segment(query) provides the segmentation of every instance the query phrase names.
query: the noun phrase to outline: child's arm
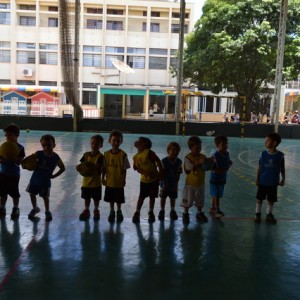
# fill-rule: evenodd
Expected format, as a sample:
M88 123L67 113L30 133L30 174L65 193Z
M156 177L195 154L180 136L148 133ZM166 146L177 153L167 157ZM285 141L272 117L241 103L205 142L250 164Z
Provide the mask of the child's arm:
M259 185L260 181L259 178L260 180L261 170L261 166L260 164L257 171L256 184L257 185Z
M105 159L103 160L102 173L102 179L101 180L103 185L105 186L106 184L106 172Z
M279 184L280 186L284 186L285 182L285 161L283 156L281 163L280 170L281 176L281 180Z
M65 171L65 167L64 164L60 158L57 164L57 166L59 169L56 173L52 174L51 179L53 179L59 176Z

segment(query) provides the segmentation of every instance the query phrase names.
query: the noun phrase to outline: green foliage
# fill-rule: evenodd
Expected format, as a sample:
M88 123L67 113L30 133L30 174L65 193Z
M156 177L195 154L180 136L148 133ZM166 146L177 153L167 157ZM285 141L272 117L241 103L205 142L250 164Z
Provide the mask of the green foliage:
M263 84L274 82L275 77L280 9L280 0L207 0L203 8L203 14L195 26L195 30L186 37L187 47L184 54L184 79L189 80L200 88L206 88L218 94L223 88L233 89L241 96L246 96L248 102L258 100ZM289 0L286 43L284 65L284 79L295 79L299 73L300 67L300 0Z

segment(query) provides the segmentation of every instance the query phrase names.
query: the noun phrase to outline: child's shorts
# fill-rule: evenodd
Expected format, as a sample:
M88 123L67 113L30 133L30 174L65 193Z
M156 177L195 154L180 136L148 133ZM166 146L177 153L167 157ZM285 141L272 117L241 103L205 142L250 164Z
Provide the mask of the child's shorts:
M90 187L92 188L85 187L81 187L81 198L86 199L91 199L100 201L102 197L102 190L101 186L99 187Z
M104 201L109 202L121 203L125 203L124 187L106 187L105 190Z
M18 176L9 176L2 174L0 174L0 196L6 197L7 195L13 198L18 198L20 197L19 188L19 183L20 177Z
M202 207L204 206L205 186L198 187L190 186L185 186L184 190L183 191L183 198L181 204L181 206L189 208L193 206L193 204L198 207Z
M222 198L224 193L224 184L212 184L211 182L210 187L210 193L212 197Z
M257 189L256 199L261 201L267 199L267 201L272 202L277 202L277 186L268 186L258 185L258 191Z
M173 191L161 190L160 192L160 196L162 199L166 199L168 197L171 199L177 199L178 195L178 192L177 191Z
M49 198L50 196L50 187L48 186L41 186L30 183L29 183L26 189L27 192L31 194L38 195L41 197L45 198Z
M155 182L148 183L140 182L140 191L139 198L143 198L144 199L148 197L153 198L157 198L158 196L159 186L159 182L157 181L153 181Z

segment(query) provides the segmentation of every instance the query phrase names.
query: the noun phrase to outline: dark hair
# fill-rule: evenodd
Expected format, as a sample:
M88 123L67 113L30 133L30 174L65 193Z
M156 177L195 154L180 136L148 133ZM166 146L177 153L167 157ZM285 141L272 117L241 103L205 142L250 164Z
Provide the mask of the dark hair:
M111 141L109 140L114 136L120 139L122 143L123 141L123 136L122 132L117 130L113 130L113 132L112 130L109 136L109 139L107 140Z
M179 144L176 142L171 142L167 147L167 154L172 147L173 147L177 149L178 153L179 153L181 149Z
M141 141L145 144L145 148L147 149L151 149L152 147L152 143L150 139L146 137L141 136L140 138L139 136L139 140Z
M228 139L227 136L221 135L217 136L214 138L215 145L218 145L223 142L224 143L228 143Z
M274 142L276 142L276 146L278 146L281 142L281 137L278 133L274 132L272 132L266 135L268 136L265 136L269 138Z
M201 146L202 143L201 139L197 136L192 136L188 139L188 142L187 143L190 150L193 146L197 145Z
M91 136L90 140L93 140L94 139L101 144L103 144L103 140L104 140L102 136L100 135L93 135L95 136Z
M11 133L18 137L20 133L20 128L15 124L11 123L11 124L7 126L2 130L6 133Z
M52 135L48 134L44 135L43 135L40 140L40 142L44 141L47 142L53 142L51 143L55 144L55 139Z

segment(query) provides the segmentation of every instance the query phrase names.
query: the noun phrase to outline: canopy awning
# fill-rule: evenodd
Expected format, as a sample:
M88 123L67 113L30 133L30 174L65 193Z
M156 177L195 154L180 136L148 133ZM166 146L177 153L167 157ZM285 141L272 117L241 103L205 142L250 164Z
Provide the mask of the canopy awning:
M101 88L100 91L101 94L121 95L130 95L145 96L146 94L146 90L136 89L121 89L105 88Z
M286 96L298 96L300 93L299 91L288 91L290 92L286 92L285 95Z

